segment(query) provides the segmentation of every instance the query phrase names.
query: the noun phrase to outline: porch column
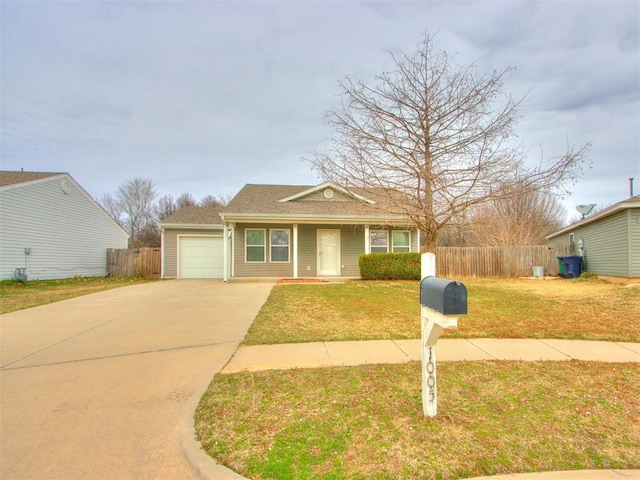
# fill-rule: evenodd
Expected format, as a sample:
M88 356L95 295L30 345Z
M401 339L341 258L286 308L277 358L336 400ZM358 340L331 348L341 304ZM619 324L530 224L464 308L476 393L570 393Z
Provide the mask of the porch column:
M294 279L298 279L298 224L293 224L293 275Z
M230 231L228 228L227 222L224 222L223 225L223 280L225 283L228 282L229 258L228 235Z
M365 254L367 254L371 253L370 250L370 225L364 225Z
M298 224L294 222L293 227L293 278L298 278Z

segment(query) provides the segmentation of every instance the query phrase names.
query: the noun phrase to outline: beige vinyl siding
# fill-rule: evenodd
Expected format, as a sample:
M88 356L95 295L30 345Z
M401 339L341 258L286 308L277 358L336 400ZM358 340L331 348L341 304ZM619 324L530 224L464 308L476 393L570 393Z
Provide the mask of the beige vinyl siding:
M411 252L420 252L420 247L418 241L418 231L416 230L412 230L411 233Z
M237 224L234 230L233 243L234 277L293 277L293 224ZM358 225L303 224L298 224L298 277L314 277L318 275L317 266L318 242L317 235L318 230L340 230L340 257L341 275L346 276L359 276L359 258L365 251L364 226ZM247 229L265 229L267 241L266 250L266 261L262 263L249 263L245 261L245 231ZM290 255L291 261L287 263L274 263L270 262L269 230L278 228L290 230ZM412 230L410 235L411 241L411 251L419 251L417 231ZM388 227L372 227L371 230L382 229L393 231ZM397 228L397 230L408 230L405 228Z
M34 182L3 187L0 191L0 279L12 278L14 268L27 266L28 279L58 279L79 276L103 276L107 274L106 253L108 248L127 248L128 236L84 190L67 175L51 177ZM69 185L68 194L63 191L63 182ZM31 253L25 258L24 248L31 248Z
M630 269L629 277L640 277L640 209L629 209L627 212L628 216L629 234L629 271Z
M365 251L364 227L360 226L346 226L341 228L341 271L343 276L359 276L359 258Z
M262 277L293 277L293 224L237 224L234 230L233 240L234 244L234 276L241 277L253 276ZM271 229L285 229L290 231L290 258L289 262L271 262L270 255L269 233ZM252 262L246 262L245 240L245 229L264 229L266 245L264 263Z
M178 258L178 235L222 235L222 229L217 229L207 230L182 228L184 229L165 229L163 239L163 252L164 256L163 261L163 272L164 278L176 278L178 274L177 270Z
M301 224L298 228L298 274L300 277L317 276L317 231L318 227L314 225L309 225Z
M353 202L354 199L335 189L336 188L331 188L334 194L332 198L327 198L324 196L325 188L305 196L297 200L303 202L311 201L330 202Z

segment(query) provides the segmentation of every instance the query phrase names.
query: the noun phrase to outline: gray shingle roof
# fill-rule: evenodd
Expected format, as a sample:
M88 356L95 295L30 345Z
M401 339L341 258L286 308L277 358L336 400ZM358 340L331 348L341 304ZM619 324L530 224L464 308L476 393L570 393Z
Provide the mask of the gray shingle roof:
M175 224L208 225L222 225L222 220L219 214L220 210L220 207L186 207L171 215L161 222L163 224Z
M35 172L13 171L0 171L0 187L4 186L13 185L59 175L63 175L65 173L59 172Z
M235 215L278 216L292 216L355 217L376 217L385 218L389 217L380 207L379 199L374 197L370 192L366 192L360 189L351 189L352 193L367 199L376 199L378 204L368 203L358 198L343 193L338 190L332 199L324 198L321 191L310 193L312 194L284 202L280 200L300 194L308 190L312 190L318 186L300 185L277 185L247 184L241 190L222 211L224 217L229 218Z

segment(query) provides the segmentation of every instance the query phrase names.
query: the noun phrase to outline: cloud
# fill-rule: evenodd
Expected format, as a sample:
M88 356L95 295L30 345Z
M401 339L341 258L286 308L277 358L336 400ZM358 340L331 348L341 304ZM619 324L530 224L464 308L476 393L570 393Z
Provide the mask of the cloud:
M567 139L578 144L592 139L594 167L583 184L575 187L578 203L588 203L599 178L606 200L620 197L614 186L632 175L640 176L639 114L640 76L640 4L632 1L543 2L269 2L115 2L111 1L79 2L2 2L2 111L2 168L68 171L97 198L133 176L152 177L161 193L177 195L188 190L198 199L207 194L234 194L246 183L313 183L318 179L301 158L322 147L331 133L323 117L337 99L338 81L350 74L371 82L375 75L394 67L388 52L412 52L425 32L436 33L436 44L464 63L477 62L480 69L518 67L507 79L506 90L518 97L528 92L518 133L536 159L539 144L552 156L564 150Z

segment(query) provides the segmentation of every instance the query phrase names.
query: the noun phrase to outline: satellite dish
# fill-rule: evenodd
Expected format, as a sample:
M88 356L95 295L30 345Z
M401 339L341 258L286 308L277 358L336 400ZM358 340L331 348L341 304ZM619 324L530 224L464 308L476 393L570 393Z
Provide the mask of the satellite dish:
M582 214L582 218L585 218L585 216L592 212L593 209L595 208L596 204L589 204L587 205L580 205L576 206L576 210L581 214Z

